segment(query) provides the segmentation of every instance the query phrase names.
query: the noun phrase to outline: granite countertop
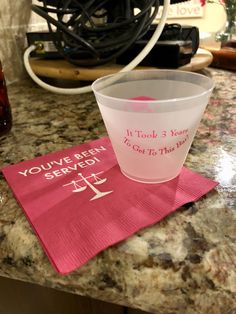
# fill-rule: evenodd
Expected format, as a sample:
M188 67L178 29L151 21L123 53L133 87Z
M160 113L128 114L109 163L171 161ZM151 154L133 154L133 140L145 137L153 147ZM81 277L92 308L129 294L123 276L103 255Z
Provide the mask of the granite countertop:
M236 313L236 139L236 75L232 72L208 68L204 72L213 77L216 86L192 146L185 165L220 183L216 190L212 191L195 203L188 204L153 226L142 230L127 240L102 252L81 268L66 276L57 275L43 251L27 220L3 177L0 177L0 275L99 299L160 314L183 314ZM23 81L8 87L14 121L12 131L6 136L0 137L0 167L38 156L107 135L99 111L92 94L72 96L63 96L52 94L40 88L30 81Z

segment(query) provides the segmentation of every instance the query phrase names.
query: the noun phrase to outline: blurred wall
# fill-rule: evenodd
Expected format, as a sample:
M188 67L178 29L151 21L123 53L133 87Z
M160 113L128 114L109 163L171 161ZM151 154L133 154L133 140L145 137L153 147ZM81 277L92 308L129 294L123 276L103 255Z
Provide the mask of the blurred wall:
M193 25L198 27L201 32L211 32L215 33L221 30L224 26L226 19L226 15L223 6L217 3L209 3L202 7L201 6L199 0L190 0L192 1L187 1L179 4L171 5L169 12L168 19L168 23L178 23L188 25ZM160 16L162 10L160 10L158 15Z
M22 59L25 37L25 35L31 12L31 0L1 0L0 13L0 58L2 61L7 82L10 83L18 80L25 75Z

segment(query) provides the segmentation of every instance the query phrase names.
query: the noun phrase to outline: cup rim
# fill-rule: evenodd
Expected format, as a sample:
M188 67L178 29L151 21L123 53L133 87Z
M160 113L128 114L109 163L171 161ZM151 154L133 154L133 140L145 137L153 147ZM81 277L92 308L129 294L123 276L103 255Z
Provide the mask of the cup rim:
M215 85L213 79L209 77L199 73L189 71L169 69L148 69L146 70L134 70L121 72L118 72L111 74L103 76L97 79L92 83L91 87L94 94L107 99L114 100L120 102L127 101L127 99L125 98L118 98L111 96L105 95L97 90L96 89L95 85L97 85L100 81L111 78L123 73L126 74L137 71L142 72L163 72L171 72L176 73L187 74L193 76L203 77L209 81L210 85L210 87L203 91L203 92L196 95L183 97L174 98L170 98L161 100L160 99L148 100L144 100L150 104L153 104L158 103L158 104L170 102L179 102L183 101L190 100L201 97L210 92L214 89ZM130 104L131 103L135 103L138 101L134 99L129 99Z

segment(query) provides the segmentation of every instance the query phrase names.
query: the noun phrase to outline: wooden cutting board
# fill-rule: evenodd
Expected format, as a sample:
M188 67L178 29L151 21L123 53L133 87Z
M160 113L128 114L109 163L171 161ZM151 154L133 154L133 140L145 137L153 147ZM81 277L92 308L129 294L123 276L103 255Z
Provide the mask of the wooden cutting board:
M236 48L224 47L218 50L214 49L209 49L213 56L212 66L214 67L236 71Z
M100 66L89 68L79 67L69 63L64 60L55 60L35 59L31 58L30 62L32 69L36 75L46 77L60 79L75 80L88 81L92 81L100 77L117 72L122 69L123 66L115 64L108 64ZM213 59L211 52L203 49L198 49L198 50L194 57L192 58L190 63L183 66L178 69L189 71L197 71L202 69L210 65ZM135 69L153 69L153 67L147 67L139 66Z

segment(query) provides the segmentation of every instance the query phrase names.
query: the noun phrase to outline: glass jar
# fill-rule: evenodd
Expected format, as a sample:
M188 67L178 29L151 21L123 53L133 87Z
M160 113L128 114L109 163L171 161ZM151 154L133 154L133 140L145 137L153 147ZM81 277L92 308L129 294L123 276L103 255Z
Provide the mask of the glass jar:
M7 93L7 91L5 79L2 67L1 60L0 63L0 136L5 134L10 131L10 130L12 126L12 118L11 109Z
M225 6L226 20L226 21L224 29L220 32L216 34L216 40L221 42L221 46L223 47L226 46L230 46L229 43L232 42L230 43L236 42L236 2L234 1L225 1L224 8Z

